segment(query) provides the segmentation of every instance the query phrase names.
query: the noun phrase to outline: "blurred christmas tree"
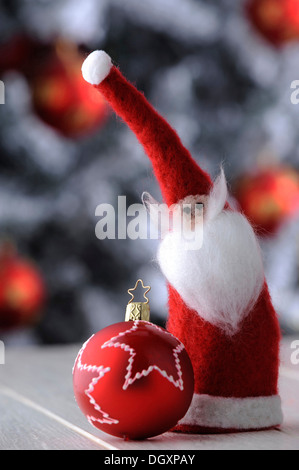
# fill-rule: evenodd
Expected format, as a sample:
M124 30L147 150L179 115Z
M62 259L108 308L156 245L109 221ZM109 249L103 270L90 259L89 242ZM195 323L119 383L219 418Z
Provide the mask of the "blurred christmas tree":
M57 127L48 125L34 107L31 77L38 77L38 64L47 57L50 50L61 40L74 44L83 54L95 49L104 49L120 66L125 75L141 89L153 104L177 130L183 142L205 169L215 176L223 162L229 183L238 180L239 176L258 166L261 155L266 155L270 163L298 168L299 108L290 101L290 83L299 77L299 42L288 43L279 50L260 36L248 19L244 1L222 0L216 2L189 0L150 0L143 2L136 0L50 0L7 1L0 3L1 50L0 59L1 78L5 84L6 105L0 106L0 206L1 236L12 238L22 252L34 259L43 274L49 295L41 321L28 334L28 341L55 343L81 341L91 332L123 318L127 297L126 291L139 277L152 286L152 319L161 324L165 322L167 296L159 270L153 261L158 242L146 240L98 240L95 235L95 209L98 204L109 203L117 207L117 195L126 195L128 204L139 202L142 191L147 190L161 201L157 185L142 149L126 126L112 115L86 135L66 135ZM299 330L298 218L292 217L273 238L262 240L269 284L281 318L283 329ZM58 98L49 91L48 98L57 104ZM284 268L278 254L284 259Z

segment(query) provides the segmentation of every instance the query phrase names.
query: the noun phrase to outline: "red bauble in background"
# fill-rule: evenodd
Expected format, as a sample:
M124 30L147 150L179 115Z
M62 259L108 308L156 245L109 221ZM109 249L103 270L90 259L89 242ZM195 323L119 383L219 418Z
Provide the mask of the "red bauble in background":
M164 329L146 321L138 320L118 323L105 328L94 335L84 344L77 357L73 370L73 379L75 398L81 410L92 425L109 434L126 439L143 439L158 435L171 429L187 412L193 395L194 379L192 366L188 355L182 343Z
M290 41L299 39L299 0L249 0L247 7L248 16L253 25L260 33L263 37L276 46L282 45Z
M74 138L78 138L89 134L100 127L106 120L108 113L108 106L101 94L87 83L82 77L81 68L85 56L80 53L75 45L58 42L56 46L49 55L45 55L42 59L40 64L35 64L34 73L28 74L29 78L29 82L32 92L32 97L33 107L36 113L43 121L66 137Z
M285 221L295 216L299 211L299 173L290 168L273 167L261 169L251 174L247 174L240 177L234 186L234 195L239 204L240 208L252 223L259 235L264 236L270 235L276 232Z
M26 70L28 65L28 61L32 60L32 55L34 58L34 42L25 34L20 33L20 34L15 35L5 41L0 43L0 75L8 71L12 70L16 70L23 74Z
M45 298L45 286L40 273L32 262L21 258L9 249L2 248L0 256L0 329L7 329L26 326L36 323L40 315Z

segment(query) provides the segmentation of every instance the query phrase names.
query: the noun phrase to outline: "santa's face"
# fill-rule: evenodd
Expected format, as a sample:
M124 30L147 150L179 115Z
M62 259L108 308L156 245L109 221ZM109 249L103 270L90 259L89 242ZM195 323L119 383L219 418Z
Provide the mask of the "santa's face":
M203 198L192 198L202 203L203 213L196 224L196 217L193 216L194 223L192 228L193 236L198 230L202 235L202 246L197 249L189 249L190 240L179 231L169 231L162 239L158 252L158 261L162 271L169 282L178 292L188 307L196 311L199 316L222 329L228 334L235 334L242 321L256 303L264 283L264 272L260 248L253 230L246 218L241 214L228 209L224 210L227 193L224 175L220 175L210 195Z

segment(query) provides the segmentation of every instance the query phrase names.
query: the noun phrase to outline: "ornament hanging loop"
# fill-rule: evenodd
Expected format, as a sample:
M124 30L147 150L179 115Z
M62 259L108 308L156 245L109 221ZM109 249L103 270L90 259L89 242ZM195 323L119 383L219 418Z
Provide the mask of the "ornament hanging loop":
M138 279L134 287L129 289L127 291L131 296L132 297L128 304L132 303L134 299L134 293L133 295L131 291L135 291L139 283L141 283L143 289L147 289L146 290L143 294L143 298L144 297L146 301L145 303L148 304L149 302L149 300L146 295L151 289L151 287L149 286L144 286L143 280L139 279Z
M143 280L138 279L134 287L129 289L128 288L128 292L132 297L128 304L126 310L125 321L134 321L138 320L149 321L150 319L150 313L149 300L146 295L150 291L151 287L149 286L144 286ZM134 294L131 292L135 291L139 283L141 283L143 289L146 289L143 295L145 302L134 302Z

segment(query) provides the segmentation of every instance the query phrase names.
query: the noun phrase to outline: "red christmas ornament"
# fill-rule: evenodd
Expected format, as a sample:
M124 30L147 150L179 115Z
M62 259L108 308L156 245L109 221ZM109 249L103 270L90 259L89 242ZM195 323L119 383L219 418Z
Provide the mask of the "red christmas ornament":
M59 42L54 52L42 62L40 66L34 69L34 73L29 78L32 91L32 100L34 109L38 116L47 124L65 136L72 138L76 138L84 136L99 128L103 124L107 117L108 106L102 96L89 86L82 77L81 71L81 67L84 57L80 54L75 46Z
M247 7L248 16L253 25L260 33L263 37L276 46L280 46L290 41L299 39L299 0L249 0Z
M23 34L18 34L5 41L0 43L0 75L10 70L17 70L23 74L26 70L28 65L28 61L34 56L34 43L27 35Z
M0 255L0 328L5 329L9 329L33 324L39 317L45 298L45 288L44 283L40 274L34 265L29 261L22 259L13 252L5 244Z
M239 204L241 209L255 227L257 231L261 236L270 235L276 232L279 227L287 220L294 216L299 210L299 175L295 170L288 168L271 167L259 171L252 174L248 174L241 177L235 185L234 194Z
M193 369L188 355L182 343L164 329L141 319L135 319L111 325L92 336L83 346L79 352L73 370L73 379L75 398L81 410L92 425L109 434L126 439L143 439L158 435L171 429L186 413L191 402L194 386ZM148 318L149 311L147 303L128 303L127 318Z

